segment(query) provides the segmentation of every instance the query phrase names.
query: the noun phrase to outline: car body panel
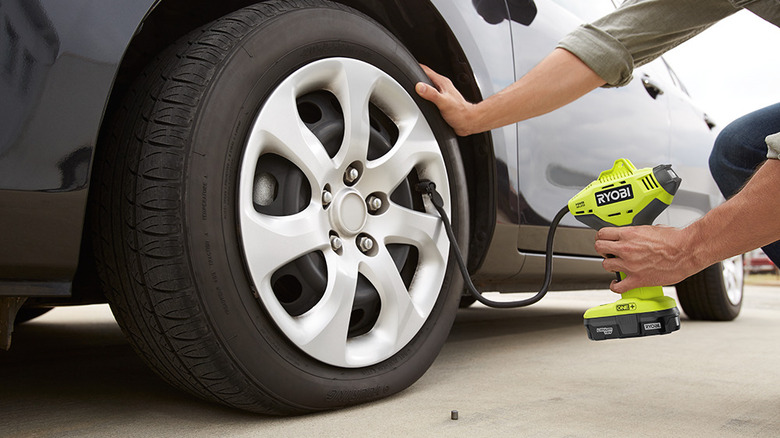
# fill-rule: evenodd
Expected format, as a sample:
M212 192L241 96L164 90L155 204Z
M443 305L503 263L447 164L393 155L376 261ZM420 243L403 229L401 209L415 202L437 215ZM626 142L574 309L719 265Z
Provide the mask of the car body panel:
M35 288L33 280L65 284L71 280L77 265L86 204L91 161L104 111L119 64L131 38L155 1L151 0L128 2L107 2L99 0L9 0L0 4L0 12L4 17L4 36L0 45L3 68L0 74L0 166L0 239L0 277L11 283L0 282L0 295L18 293L18 282L22 281L42 294L52 294L50 287Z
M461 46L472 70L483 97L492 95L513 83L516 79L513 61L511 28L505 3L501 0L432 0L433 4L444 18ZM519 219L516 209L517 199L517 169L517 132L515 126L511 125L490 131L496 162L498 201L497 223L502 224L517 224ZM488 40L492 44L484 44Z
M715 137L682 87L675 83L674 75L664 61L660 59L634 70L634 80L622 88L601 88L554 112L517 124L518 136L517 184L510 187L519 195L519 216L517 232L518 256L506 258L507 250L497 250L499 256L487 258L497 263L519 263L516 274L497 278L492 272L485 276L478 273L476 282L484 289L496 288L504 291L536 290L543 280L545 247L549 221L568 200L612 165L616 158L629 158L639 167L651 167L663 163L673 163L685 183L671 209L659 215L655 222L682 226L700 217L719 202L719 193L708 171L706 160ZM516 76L521 77L553 49L559 40L577 25L601 16L614 8L610 0L587 1L588 10L580 0L535 1L537 16L522 16L511 21L514 46ZM556 289L602 287L614 277L600 268L600 257L593 248L594 231L584 227L572 217L566 216L558 230L554 250L563 256L556 257L556 277L552 287ZM510 11L523 11L524 0L508 0ZM664 93L653 96L647 86L659 85ZM511 239L511 230L506 230L494 243Z
M683 179L683 183L668 211L670 224L677 226L684 226L694 221L719 204L725 201L709 171L708 154L702 152L711 150L715 136L719 129L709 118L692 100L679 79L668 64L664 64L669 75L665 77L665 85L670 114L671 130L674 134L670 136L670 162L674 163L676 172Z
M66 295L79 263L91 164L100 128L116 77L130 42L158 0L107 2L99 0L11 0L0 4L0 14L6 17L5 35L16 35L0 42L0 89L4 97L0 103L0 247L7 249L0 254L0 295ZM542 282L544 242L550 220L566 201L621 156L631 159L641 168L671 161L684 181L678 200L658 221L680 224L693 220L720 200L706 168L706 153L712 142L711 132L672 78L657 77L668 91L657 99L650 97L639 79L621 89L601 89L556 112L489 132L495 166L495 224L488 251L474 279L480 289L505 291L530 290ZM581 0L430 0L458 42L481 95L490 96L509 85L535 65L582 19L563 8L580 9ZM567 289L602 284L607 277L592 247L593 231L566 217L556 239L556 275L553 287ZM637 70L636 75L664 76L664 66L653 65ZM686 135L670 135L669 127Z
M5 66L1 83L4 98L0 103L2 114L0 134L0 190L60 192L85 188L88 183L88 163L118 67L124 53L138 26L153 4L153 0L126 2L106 2L98 0L72 0L65 2L54 0L12 0L2 3L3 14L7 17L5 33L15 36L4 40L3 49Z
M472 279L481 290L518 291L533 290L543 282L545 244L550 220L570 198L595 179L618 158L630 158L639 168L672 162L684 182L672 207L657 217L656 223L684 225L699 217L719 202L719 194L705 164L714 136L691 104L690 99L672 80L663 59L635 69L633 81L625 87L598 89L571 104L552 113L492 131L496 161L497 222L485 260ZM543 59L569 31L583 22L600 16L615 8L610 0L596 0L585 3L579 0L507 0L504 19L498 3L487 0L434 1L464 50L483 96L489 96L509 85ZM614 276L601 269L601 258L593 249L594 232L571 217L565 217L556 237L556 271L552 289L603 287ZM507 25L511 34L514 75L508 74L509 46L499 43ZM661 95L652 97L641 79L649 79L666 91Z

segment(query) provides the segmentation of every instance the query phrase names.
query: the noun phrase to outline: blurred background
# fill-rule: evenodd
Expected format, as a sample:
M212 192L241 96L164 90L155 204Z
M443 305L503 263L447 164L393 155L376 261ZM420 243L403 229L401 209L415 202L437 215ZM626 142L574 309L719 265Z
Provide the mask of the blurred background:
M780 29L748 11L741 11L716 24L701 34L669 52L665 56L694 99L721 128L738 117L771 104L780 102L780 53Z
M777 51L780 46L780 29L748 11L741 11L713 26L698 36L667 53L664 57L668 60L696 103L722 128L735 119L752 111L780 102L780 56ZM745 274L754 274L760 277L778 277L778 269L759 249L745 254Z

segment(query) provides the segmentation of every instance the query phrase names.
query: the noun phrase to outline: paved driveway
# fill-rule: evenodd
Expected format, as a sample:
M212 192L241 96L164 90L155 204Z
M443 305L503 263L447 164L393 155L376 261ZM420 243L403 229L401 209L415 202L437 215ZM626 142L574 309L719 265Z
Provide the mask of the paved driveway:
M411 388L389 399L349 409L295 418L271 418L252 415L201 402L166 385L142 364L124 339L105 305L56 310L16 329L12 351L0 354L0 437L108 437L112 436L197 437L317 436L334 437L538 436L543 437L666 436L707 437L717 436L780 437L780 287L748 285L742 315L732 323L696 322L683 318L681 330L670 335L636 339L595 342L587 340L581 316L586 308L616 299L609 291L552 293L539 304L526 309L496 310L477 306L461 311L445 349L426 375ZM450 411L459 410L459 420L450 420Z

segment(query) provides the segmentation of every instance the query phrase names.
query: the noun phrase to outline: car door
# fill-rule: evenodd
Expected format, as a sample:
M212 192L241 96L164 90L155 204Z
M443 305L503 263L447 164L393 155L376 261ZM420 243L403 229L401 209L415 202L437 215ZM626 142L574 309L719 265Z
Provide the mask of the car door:
M654 80L649 70L637 69L634 73L635 79L623 88L601 88L554 112L517 124L518 138L518 175L521 211L518 247L521 251L537 252L543 250L544 237L549 220L572 196L597 177L600 172L610 168L616 158L629 158L639 168L669 162L669 112L663 95L651 95ZM537 10L536 16L531 20L527 17L513 17L512 28L516 72L519 78L554 49L560 39L583 22L597 18L615 9L610 0L539 0L534 3ZM556 251L574 254L594 254L592 247L592 233L584 238L566 237L556 247ZM516 5L530 0L508 0L510 12L523 10ZM562 224L581 226L574 218L568 216Z
M683 179L683 183L668 211L670 225L685 226L702 216L721 202L723 198L709 171L708 157L720 126L692 101L683 83L668 64L663 63L671 83L667 88L666 97L669 105L670 117L670 160L679 176Z

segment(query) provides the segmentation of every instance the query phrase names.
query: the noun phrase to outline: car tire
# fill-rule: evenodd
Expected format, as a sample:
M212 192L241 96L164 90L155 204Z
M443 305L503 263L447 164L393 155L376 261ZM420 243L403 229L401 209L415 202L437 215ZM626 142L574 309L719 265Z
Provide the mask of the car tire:
M410 386L429 368L445 341L456 314L463 284L449 251L450 245L433 205L413 188L420 178L436 182L463 248L467 248L468 215L464 173L454 135L434 107L414 94L414 84L426 78L413 56L384 28L358 11L324 0L274 0L247 7L203 27L163 52L134 85L106 134L96 162L91 205L99 273L113 312L134 348L157 373L174 385L203 398L250 411L286 415L338 408L387 397Z
M742 256L737 256L711 266L677 284L676 288L679 300L683 310L691 320L731 321L739 315L742 303L744 278Z
M469 293L461 296L459 307L463 309L468 308L474 304L477 300L471 293Z

